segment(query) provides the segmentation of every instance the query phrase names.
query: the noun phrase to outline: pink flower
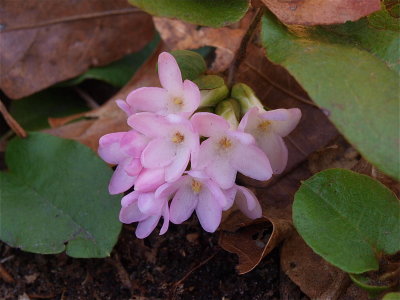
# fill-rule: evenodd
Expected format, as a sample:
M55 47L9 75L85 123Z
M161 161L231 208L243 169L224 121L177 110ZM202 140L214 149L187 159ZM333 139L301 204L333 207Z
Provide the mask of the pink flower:
M139 112L152 112L163 115L174 114L179 114L187 118L197 109L200 103L200 91L196 84L189 80L182 81L181 73L178 65L174 57L166 52L159 54L158 63L158 72L162 88L156 87L145 87L134 90L129 94L125 103L118 99L117 105L128 114Z
M142 166L140 159L141 154L148 142L148 138L133 130L126 132L120 132L107 134L100 138L98 152L99 156L108 163L113 164L118 164L118 165L111 179L109 186L109 190L110 194L118 194L127 190L133 186L138 174L142 171Z
M214 232L218 227L221 221L222 211L223 209L227 209L227 200L225 195L217 184L210 179L203 172L195 171L190 171L187 175L183 176L176 181L171 183L167 183L158 188L155 194L157 198L163 199L167 198L168 199L172 198L170 206L170 219L172 223L180 224L188 219L195 210L201 225L207 232Z
M121 202L122 206L119 217L121 222L128 224L135 222L139 222L135 233L138 238L146 238L154 230L162 216L164 220L163 225L160 231L160 235L164 234L168 230L169 222L169 216L168 203L167 199L155 198L154 193L142 193L135 191L128 194L122 198Z
M192 157L192 164L194 169L204 169L207 175L223 189L228 189L232 187L235 181L237 172L240 172L245 175L258 180L268 180L272 175L272 170L267 157L255 144L254 138L249 134L233 130L229 130L229 123L221 117L213 114L212 113L197 113L191 117L191 122L196 130L201 136L210 137L200 145L199 154Z
M288 159L288 150L282 138L286 136L296 127L300 120L301 116L301 112L298 108L284 109L279 109L268 111L261 111L256 107L252 107L244 116L239 124L238 129L242 131L253 135L256 141L258 146L262 149L269 159L274 173L280 174L286 167Z
M224 191L225 195L228 200L228 207L232 206L234 202L238 208L248 217L251 219L261 218L262 214L262 210L258 200L252 191L244 187L235 184L232 188Z
M145 168L152 169L158 169L163 168L165 171L165 181L169 182L177 180L184 172L188 164L190 157L197 153L199 145L199 135L194 131L191 123L186 119L178 115L174 115L162 116L151 113L142 112L129 117L128 124L147 137L151 140L141 154L141 163Z

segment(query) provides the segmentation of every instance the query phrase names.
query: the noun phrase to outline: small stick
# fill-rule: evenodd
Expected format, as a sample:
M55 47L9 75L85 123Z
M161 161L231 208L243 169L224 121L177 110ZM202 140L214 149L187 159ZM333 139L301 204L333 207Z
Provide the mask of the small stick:
M2 101L0 99L0 112L3 116L6 122L9 126L15 133L18 136L22 138L26 138L27 137L27 133L26 132L12 116L10 115Z
M0 276L5 282L10 283L14 283L15 281L11 274L4 268L2 264L0 264Z
M98 108L100 105L87 93L83 90L77 87L74 88L74 89L78 94L80 97L84 99L86 103L89 108L94 109Z
M259 8L256 14L251 22L242 40L238 50L235 55L232 66L230 67L227 81L230 88L233 84L235 79L235 74L238 69L240 65L243 61L245 57L248 43L249 43L259 23L264 12L263 8Z

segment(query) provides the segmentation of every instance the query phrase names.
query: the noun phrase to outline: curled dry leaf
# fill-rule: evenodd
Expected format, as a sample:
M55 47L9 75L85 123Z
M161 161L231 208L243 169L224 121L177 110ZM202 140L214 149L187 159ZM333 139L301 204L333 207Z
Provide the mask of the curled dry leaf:
M79 114L65 118L51 120L53 125L59 125L66 124L62 126L54 128L44 131L57 136L76 140L84 144L97 151L99 138L104 135L111 132L126 131L130 129L126 122L126 114L116 105L115 100L120 99L125 99L128 94L134 89L145 86L159 86L158 76L156 71L156 66L159 53L162 51L160 46L158 50L143 65L127 85L112 98L99 108L83 114ZM68 124L65 123L80 118L84 119Z
M239 257L239 264L237 265L237 269L241 275L242 274L249 272L255 268L265 256L273 250L292 229L291 223L286 220L268 218L264 216L262 218L255 221L250 225L240 229L234 233L230 232L222 232L219 240L219 244L223 249L232 253L236 253Z
M261 0L282 22L287 24L308 25L323 25L344 23L348 21L355 21L380 9L380 0L337 0L333 1L319 0L291 0L287 1L265 0Z
M24 97L56 83L73 77L85 71L91 66L105 65L126 55L137 51L147 44L153 36L154 28L149 15L132 7L124 0L109 1L97 0L86 1L48 0L37 1L31 0L24 1L4 0L2 4L0 19L2 26L0 33L0 88L11 98L15 99Z
M154 23L164 42L173 50L180 49L194 49L206 46L213 46L217 48L216 53L216 58L211 67L211 71L217 73L226 70L230 65L239 46L245 30L241 28L236 29L227 27L218 28L200 27L177 20L172 20L167 18L153 17Z

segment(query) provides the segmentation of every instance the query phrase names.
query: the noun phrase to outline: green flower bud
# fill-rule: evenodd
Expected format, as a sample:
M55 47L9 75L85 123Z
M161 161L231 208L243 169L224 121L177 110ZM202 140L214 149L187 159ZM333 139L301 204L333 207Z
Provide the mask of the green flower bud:
M256 96L253 90L247 85L243 83L237 83L232 87L231 96L239 102L241 109L242 116L250 109L253 107L258 107L261 111L265 110L262 103L261 102Z
M216 114L221 116L227 120L230 124L232 129L236 129L238 125L239 124L238 119L240 115L240 106L238 102L234 99L228 99L221 101L216 107L215 112Z
M219 76L215 75L203 75L194 80L194 83L196 83L200 89L201 97L200 107L211 107L215 106L219 102L227 97L229 93L228 87L226 86L223 78Z

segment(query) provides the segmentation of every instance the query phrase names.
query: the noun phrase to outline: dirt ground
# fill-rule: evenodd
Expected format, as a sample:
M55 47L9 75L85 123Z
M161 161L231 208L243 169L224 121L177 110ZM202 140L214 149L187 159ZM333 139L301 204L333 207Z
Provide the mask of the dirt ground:
M270 255L253 271L244 275L238 275L235 269L238 257L221 249L217 243L218 234L209 234L203 231L198 223L197 219L194 217L186 223L178 226L171 224L169 231L160 237L156 229L148 239L140 240L134 236L134 225L124 225L119 240L110 258L100 259L73 259L64 254L54 255L42 255L29 253L1 244L1 258L3 269L12 277L13 282L2 282L0 286L0 299L149 299L260 299L307 299L279 269L279 253L277 249Z

